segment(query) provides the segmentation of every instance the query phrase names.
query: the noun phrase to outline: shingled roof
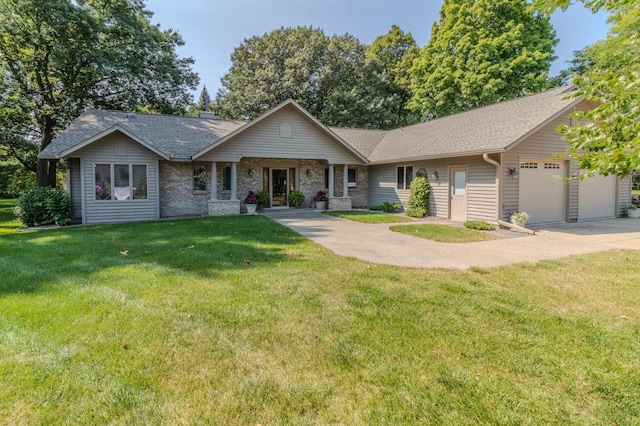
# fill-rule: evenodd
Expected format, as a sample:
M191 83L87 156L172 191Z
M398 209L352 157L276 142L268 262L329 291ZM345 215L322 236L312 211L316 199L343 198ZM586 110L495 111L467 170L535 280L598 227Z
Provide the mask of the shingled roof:
M326 128L328 135L332 133L371 163L386 163L500 152L506 151L555 118L573 107L580 99L568 98L574 87L560 87L536 94L507 101L391 131L336 128ZM235 120L207 119L167 115L145 114L90 109L86 111L64 131L40 154L40 158L60 158L114 131L120 131L132 137L166 159L189 160L220 142L245 126L250 127L255 121L250 123ZM268 112L263 117L284 106L293 105L305 114L310 115L294 102L290 100ZM314 119L314 124L322 125Z
M567 86L553 89L544 92L507 101L391 131L387 133L367 156L370 163L382 163L468 155L483 153L502 152L511 148L535 131L574 106L581 100L567 97L575 88ZM345 134L344 139L350 143L349 136Z
M117 111L108 111L89 109L84 113L56 138L54 142L44 149L40 155L41 158L61 158L67 151L78 149L88 142L99 136L103 136L111 132L120 130L130 135L134 135L136 139L167 159L190 159L193 154L201 150L247 123L243 121L215 119L206 119L168 115L129 113Z

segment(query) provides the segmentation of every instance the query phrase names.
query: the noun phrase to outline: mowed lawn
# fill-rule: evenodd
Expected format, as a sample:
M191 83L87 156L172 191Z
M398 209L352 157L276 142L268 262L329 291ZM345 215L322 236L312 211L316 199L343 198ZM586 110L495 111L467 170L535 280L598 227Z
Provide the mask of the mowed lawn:
M0 242L0 424L229 424L233 425L310 424L607 424L639 424L640 418L640 252L614 251L540 263L465 272L407 269L375 265L335 255L260 215L79 227L2 235Z

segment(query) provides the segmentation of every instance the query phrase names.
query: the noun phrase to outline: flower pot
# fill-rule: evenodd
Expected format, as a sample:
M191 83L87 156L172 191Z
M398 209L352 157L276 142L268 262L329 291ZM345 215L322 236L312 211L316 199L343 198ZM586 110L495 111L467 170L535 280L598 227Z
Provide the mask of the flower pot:
M247 213L251 215L256 214L256 212L257 204L246 204L247 212Z
M326 201L317 201L315 202L316 206L316 209L319 210L326 210Z
M518 220L513 216L511 216L510 219L511 223L518 226L523 227L525 227L527 221L525 220Z
M640 209L628 209L628 217L633 218L640 218Z

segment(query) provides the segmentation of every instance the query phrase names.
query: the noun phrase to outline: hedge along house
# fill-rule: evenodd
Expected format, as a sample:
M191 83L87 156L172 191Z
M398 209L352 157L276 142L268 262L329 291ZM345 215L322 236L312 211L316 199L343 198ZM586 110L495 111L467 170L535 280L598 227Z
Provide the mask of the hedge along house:
M427 175L431 184L431 215L455 220L482 219L495 223L507 219L512 211L528 211L532 223L573 221L620 216L630 201L631 180L600 176L582 180L568 179L581 173L569 160L553 157L567 149L556 129L560 124L572 122L568 115L575 109L590 108L584 100L567 98L572 88L563 87L391 131L328 128L290 99L251 122L220 120L209 116L197 118L89 110L73 123L41 153L40 158L57 158L65 160L69 171L67 185L73 200L75 218L85 223L114 222L181 216L239 214L243 208L242 199L251 191L266 190L270 195L270 208L286 208L291 190L303 191L308 207L312 195L321 190L329 191L329 209L338 210L380 204L386 201L408 201L410 183L419 171Z
M297 189L305 194L307 208L312 196L319 191L328 191L330 208L339 209L367 206L367 159L293 101L289 100L250 122L217 119L208 114L203 118L88 110L68 127L40 154L40 158L56 158L65 160L68 170L66 188L72 196L74 219L83 223L98 223L156 219L166 217L241 214L243 200L250 191L266 190L270 195L270 208L287 207L290 192Z

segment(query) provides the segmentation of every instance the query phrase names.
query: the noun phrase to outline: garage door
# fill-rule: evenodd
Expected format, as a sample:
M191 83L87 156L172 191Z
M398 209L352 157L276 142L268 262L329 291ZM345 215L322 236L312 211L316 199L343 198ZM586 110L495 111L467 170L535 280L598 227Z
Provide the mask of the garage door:
M529 223L540 223L565 221L567 183L561 179L566 176L566 162L540 159L522 159L520 163L519 176L519 210L529 213L530 217Z
M583 180L579 181L578 220L584 220L614 217L616 180L615 176L604 176L597 174L592 177L588 177Z

